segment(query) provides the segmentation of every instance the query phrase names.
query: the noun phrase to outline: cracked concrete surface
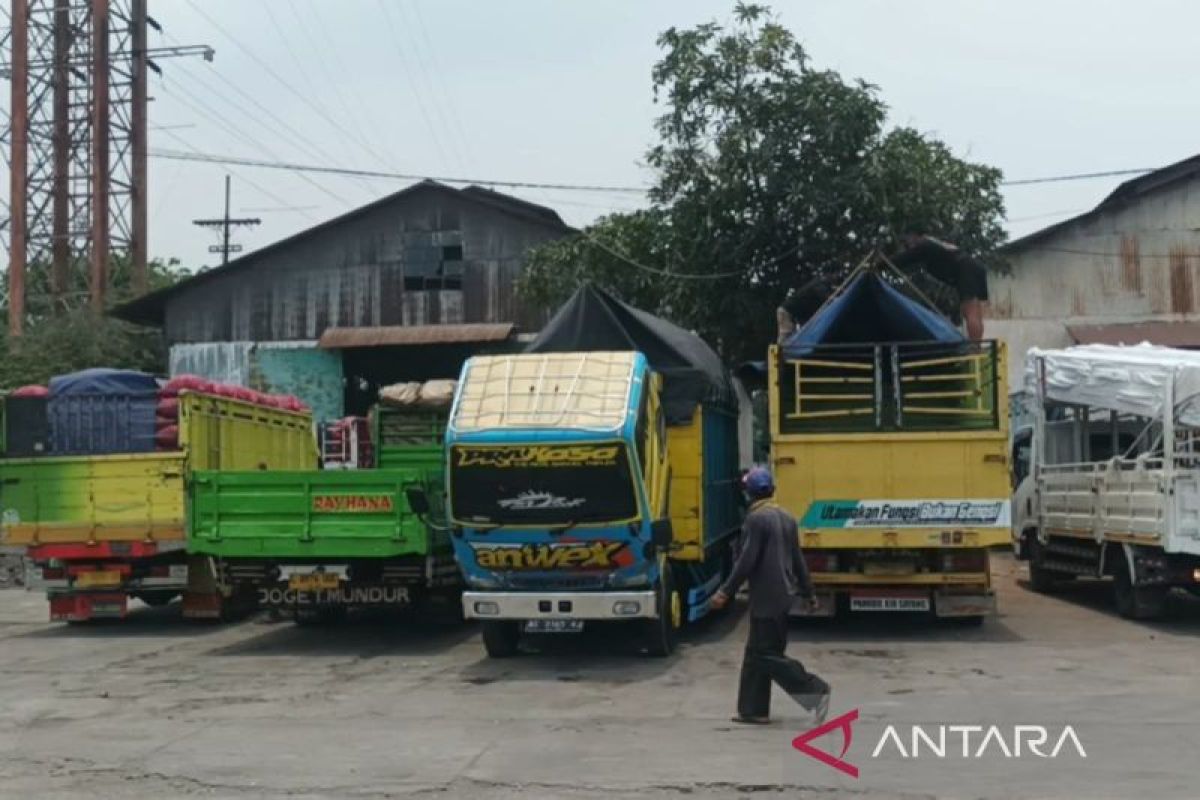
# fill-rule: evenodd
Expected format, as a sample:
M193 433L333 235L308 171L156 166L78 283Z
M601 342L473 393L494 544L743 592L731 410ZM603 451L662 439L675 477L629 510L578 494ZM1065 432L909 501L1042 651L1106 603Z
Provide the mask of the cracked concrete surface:
M624 647L620 628L531 643L538 652L507 661L488 661L473 627L419 626L401 618L306 629L258 618L227 626L196 625L180 620L177 608L138 609L124 623L74 627L47 623L43 598L20 590L0 590L0 797L211 798L551 798L902 797L1195 797L1190 767L1200 722L1196 660L1200 607L1181 597L1166 622L1142 624L1120 620L1109 609L1104 586L1072 586L1056 599L1035 595L1019 580L1024 568L1003 556L995 562L1002 614L979 630L898 615L795 625L790 650L836 687L831 715L859 709L846 759L861 769L856 780L795 751L790 740L812 726L806 715L777 693L773 725L748 729L728 723L746 621L740 610L689 630L675 658L649 660ZM871 756L886 726L895 724L906 740L912 723L929 730L952 724L1073 726L1088 754L1052 759L1006 758L996 750L965 760L952 744L946 757L903 758L892 749ZM841 743L836 731L819 745L837 755Z

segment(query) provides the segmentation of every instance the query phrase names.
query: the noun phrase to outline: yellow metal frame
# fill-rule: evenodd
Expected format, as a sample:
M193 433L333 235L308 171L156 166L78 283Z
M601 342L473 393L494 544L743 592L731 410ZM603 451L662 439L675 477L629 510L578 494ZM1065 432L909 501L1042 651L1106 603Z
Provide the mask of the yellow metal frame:
M875 404L876 396L874 390L866 394L852 393L805 393L804 384L835 385L866 385L874 387L876 381L874 374L876 365L815 359L797 359L785 362L793 367L794 379L794 410L786 416L790 419L810 419L870 415L876 412ZM872 373L872 377L820 376L804 377L804 367L847 370ZM815 403L848 400L859 400L868 402L866 407L857 406L833 410L804 410L804 401Z
M902 392L905 403L901 408L901 412L954 416L991 416L993 412L986 405L986 383L983 364L990 357L983 353L927 359L900 363L900 385L929 382L936 383L967 380L971 388L961 391L934 391ZM964 400L974 397L976 401L973 407L906 405L909 399L927 400L952 399ZM969 372L955 372L927 375L904 375L905 371L922 367L943 366L958 368L967 363ZM997 369L1001 366L998 358Z

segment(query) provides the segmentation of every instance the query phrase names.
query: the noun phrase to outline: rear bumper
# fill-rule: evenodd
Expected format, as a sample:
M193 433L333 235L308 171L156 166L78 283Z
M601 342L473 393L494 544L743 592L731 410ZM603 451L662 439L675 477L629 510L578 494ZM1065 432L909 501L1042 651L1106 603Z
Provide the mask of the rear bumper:
M467 618L485 620L580 619L585 620L621 620L655 618L658 614L654 590L640 591L598 592L464 592L462 597L464 614ZM630 613L618 613L619 603L622 611Z
M996 611L996 599L993 591L985 586L973 587L956 586L952 589L944 589L915 586L880 587L875 585L852 586L844 585L835 587L824 586L817 589L815 595L819 602L814 611L802 599L796 598L789 614L794 617L834 617L837 612L837 598L839 594L851 597L860 594L876 598L927 598L930 609L936 617L963 617L989 615ZM881 608L880 612L894 610Z

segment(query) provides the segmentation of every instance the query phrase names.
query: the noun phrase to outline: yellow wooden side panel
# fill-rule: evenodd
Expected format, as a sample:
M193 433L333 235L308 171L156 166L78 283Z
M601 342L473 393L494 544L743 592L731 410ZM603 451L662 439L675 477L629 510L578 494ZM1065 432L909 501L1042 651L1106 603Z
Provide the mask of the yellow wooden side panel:
M814 501L863 500L966 499L1008 498L1010 491L1005 439L993 433L981 438L934 434L917 438L909 435L788 440L775 439L773 450L778 500L801 520ZM940 544L942 531L930 529L884 530L822 530L819 535L805 536L807 546L922 546ZM1006 543L1009 536L1008 529L976 529L964 544L982 545Z
M180 399L180 446L187 453L189 469L255 470L260 469L312 469L317 467L318 455L311 415L263 407L236 400L196 394L184 394Z
M184 458L181 452L155 454L24 459L4 462L4 543L17 546L98 541L176 541L184 539Z
M674 541L683 548L672 554L675 558L687 560L701 558L703 554L702 522L703 508L702 410L698 408L689 425L667 427L668 451L671 469L669 511L672 522Z

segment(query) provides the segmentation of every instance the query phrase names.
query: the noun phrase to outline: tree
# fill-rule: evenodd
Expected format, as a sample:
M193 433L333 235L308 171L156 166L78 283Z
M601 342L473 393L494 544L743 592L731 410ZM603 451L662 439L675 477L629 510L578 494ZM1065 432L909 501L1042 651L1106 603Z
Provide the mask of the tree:
M166 366L166 347L160 331L134 325L91 311L76 290L74 307L55 313L47 293L35 288L42 285L34 282L29 295L30 312L24 335L14 340L5 335L0 340L0 387L9 388L32 383L45 383L51 376L97 366L134 369L164 373ZM148 265L148 282L151 291L171 285L191 274L175 259L151 261ZM112 302L117 303L132 299L132 288L124 278L130 272L118 263L113 270ZM46 270L30 270L31 276L45 275Z
M791 289L816 276L838 279L875 248L890 249L904 232L918 228L985 256L1003 241L999 170L957 158L942 142L910 128L885 129L886 108L875 85L846 81L836 72L814 68L802 46L763 6L739 3L730 29L715 23L665 31L657 41L665 54L652 71L655 100L665 106L646 160L656 173L648 210L605 217L573 239L544 246L532 254L518 287L531 301L553 307L584 279L599 282L631 302L697 331L729 359L760 358L775 329L774 310Z

